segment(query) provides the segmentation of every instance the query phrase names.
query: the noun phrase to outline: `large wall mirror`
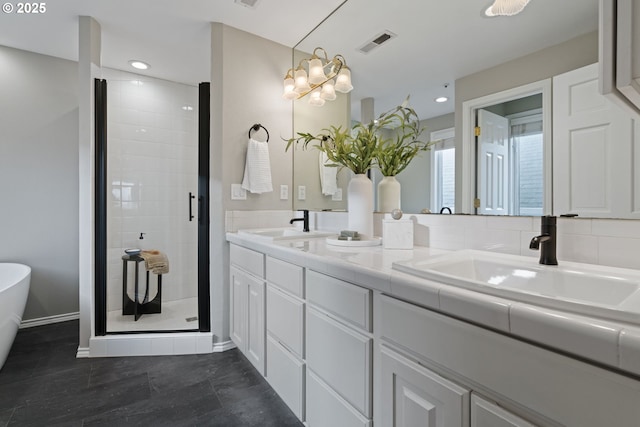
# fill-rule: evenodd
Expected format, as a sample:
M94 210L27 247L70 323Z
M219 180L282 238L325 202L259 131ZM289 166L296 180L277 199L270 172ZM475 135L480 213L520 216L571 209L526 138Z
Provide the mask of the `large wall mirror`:
M518 75L503 73L494 67L596 32L598 25L598 0L533 0L522 13L512 17L486 17L483 12L493 2L473 0L422 2L411 0L347 0L294 48L294 63L320 46L331 55L339 53L345 57L352 74L354 91L322 107L311 107L305 98L294 101L294 132L314 132L332 125L347 125L370 117L372 107L374 117L398 105L410 94L410 104L422 119L424 139L439 141L431 152L422 153L398 178L402 185L402 207L405 212L418 213L426 209L436 213L448 206L455 212L476 214L535 215L551 212L550 122L549 101L542 89L478 107L479 114L464 126L476 127L476 120L496 122L496 116L503 118L493 131L505 130L504 137L510 140L504 151L510 155L507 164L494 165L485 171L478 155L486 155L489 145L478 148L463 135L463 103L489 94L538 82L555 74L553 64L543 60ZM294 154L294 209L346 210L346 187L349 178L348 171L341 172L337 185L343 190L339 197L323 195L320 182L317 151L297 149ZM501 198L502 204L497 210L484 203L492 197ZM487 176L495 176L500 167L503 180L488 184ZM591 50L597 53L597 34L588 40L595 44ZM304 187L304 199L297 198L299 185ZM374 171L372 178L375 182L381 177ZM486 70L497 70L495 76L488 75ZM434 102L439 97L447 97L445 102Z

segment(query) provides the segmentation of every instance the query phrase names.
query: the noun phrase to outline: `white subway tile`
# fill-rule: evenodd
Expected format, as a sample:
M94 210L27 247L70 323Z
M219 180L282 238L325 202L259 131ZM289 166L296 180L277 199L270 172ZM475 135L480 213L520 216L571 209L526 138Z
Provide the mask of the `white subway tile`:
M486 228L467 228L465 238L465 246L468 248L496 252L514 254L520 254L520 232L512 230L490 230Z
M569 261L596 264L598 261L598 237L586 235L566 234L562 233L557 235L557 259Z
M486 218L486 223L488 228L493 229L515 230L524 231L529 231L533 230L533 217L502 216L491 216Z
M616 237L635 238L640 239L640 221L636 220L624 220L602 219L592 219L593 224L592 227L594 236L595 235L601 236Z
M592 219L580 218L565 218L559 217L557 220L557 229L558 233L569 234L573 234L592 235Z
M598 264L619 267L640 269L640 239L612 237L598 237Z

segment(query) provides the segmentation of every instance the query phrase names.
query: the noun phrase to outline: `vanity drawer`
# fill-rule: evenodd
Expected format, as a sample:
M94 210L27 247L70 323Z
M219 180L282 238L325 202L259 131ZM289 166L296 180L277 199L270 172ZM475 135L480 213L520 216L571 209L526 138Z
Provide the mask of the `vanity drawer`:
M307 270L306 275L306 287L307 301L312 304L365 331L371 332L371 291L367 289L346 282L311 270Z
M372 339L333 319L324 313L308 307L306 313L306 361L309 368L334 390L366 417L371 417L371 387L372 365Z
M303 268L299 266L267 256L266 259L266 278L268 282L279 287L296 296L302 298L304 297L303 278Z
M251 250L231 243L230 248L230 263L240 268L251 273L257 277L264 278L264 254Z
M309 370L307 370L306 379L306 393L307 403L306 424L310 427L339 426L367 427L371 427L371 421L358 412L347 402L338 395L332 389Z
M287 347L299 356L303 358L304 322L304 303L269 284L267 287L267 330L281 343Z
M277 393L300 420L304 421L304 363L274 340L271 336L267 335L267 345L266 349L267 353L267 363L266 378L269 383Z

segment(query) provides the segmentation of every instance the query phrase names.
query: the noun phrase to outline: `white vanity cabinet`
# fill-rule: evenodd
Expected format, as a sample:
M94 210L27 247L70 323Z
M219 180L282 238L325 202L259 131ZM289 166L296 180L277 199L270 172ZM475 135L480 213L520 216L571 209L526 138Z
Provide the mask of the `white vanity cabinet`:
M264 376L265 368L265 309L264 254L232 244L230 248L230 337L239 349L256 368Z
M304 314L305 308L304 297L303 268L299 266L267 256L266 261L266 268L267 290L266 295L267 317L267 354L266 379L278 394L301 421L305 419L305 395L304 328Z
M310 270L306 270L306 294L308 307L306 312L307 412L307 424L312 427L317 427L338 425L345 426L371 426L372 410L372 329L371 314L372 298L371 291L344 281Z
M535 427L535 425L530 423L490 401L472 392L471 399L471 423L470 427Z
M379 418L382 425L425 426L470 426L475 427L532 426L556 426L561 425L587 427L615 426L637 427L640 419L640 383L633 379L552 351L383 295L376 295L375 315L376 355L381 360L375 373L379 386L376 390L376 423ZM495 402L478 395L491 395Z

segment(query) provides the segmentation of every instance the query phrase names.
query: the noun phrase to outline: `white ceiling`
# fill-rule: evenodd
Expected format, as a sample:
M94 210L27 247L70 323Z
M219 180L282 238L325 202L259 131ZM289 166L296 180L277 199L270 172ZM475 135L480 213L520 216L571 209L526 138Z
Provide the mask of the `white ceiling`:
M359 118L359 102L362 97L374 97L378 113L398 104L410 93L412 105L424 119L454 111L453 99L455 79L597 29L598 0L532 0L522 14L509 18L485 18L482 14L491 0L348 0L299 47L309 52L320 45L331 55L339 52L345 56L353 74L354 89L352 96L354 117ZM127 70L129 59L141 59L153 67L144 74L191 84L210 80L209 22L221 22L282 44L292 48L344 0L259 0L255 9L248 9L229 0L54 0L46 3L47 11L40 15L0 14L0 45L8 46L77 61L78 51L78 15L93 16L102 26L103 66ZM382 30L390 30L399 36L365 56L355 50ZM432 99L443 93L452 98L446 104L434 104Z

